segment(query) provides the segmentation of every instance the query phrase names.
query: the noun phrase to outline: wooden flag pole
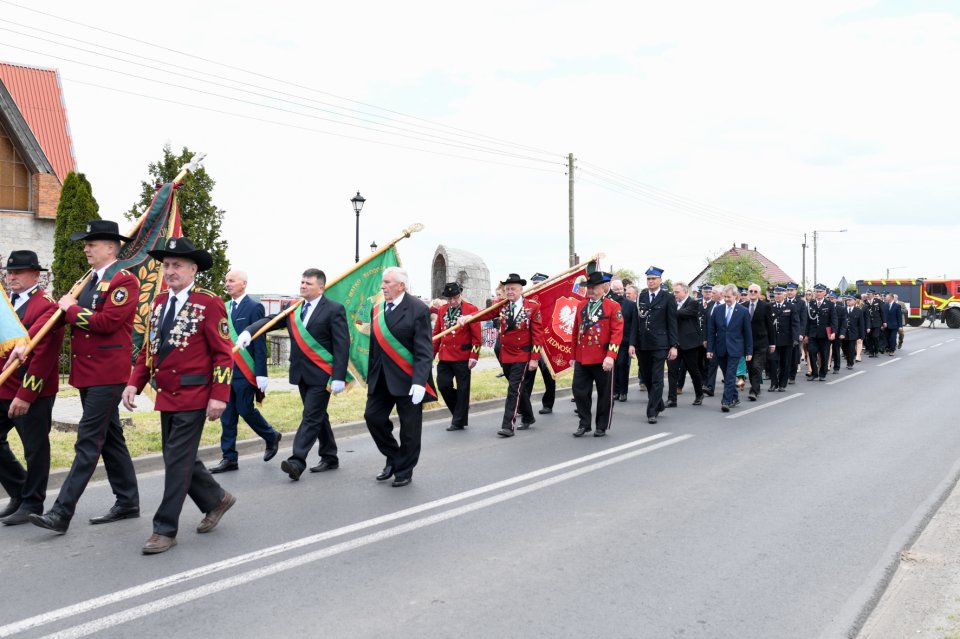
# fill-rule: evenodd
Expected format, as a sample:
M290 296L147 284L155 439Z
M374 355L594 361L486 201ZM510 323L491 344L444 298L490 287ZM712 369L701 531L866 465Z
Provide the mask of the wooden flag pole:
M20 356L22 362L33 351L36 346L53 328L63 315L64 311L58 308L26 346L25 350ZM194 155L190 163L182 167L173 181L174 185L182 181L188 173L197 169L201 160L205 157L205 152ZM92 268L71 288L69 294L76 298L83 290L94 273ZM0 373L0 387L13 373L17 367L11 364L15 358L11 357L7 363L7 368ZM142 226L150 209L140 216L126 236L131 237L135 235Z
M606 256L602 253L598 253L588 260L572 267L538 284L532 286L523 292L523 297L532 294L550 285L593 262L601 260ZM463 327L492 313L502 307L508 301L504 299L472 315L464 322ZM432 337L434 341L438 340L445 336L462 327L460 326L454 326L439 333Z
M350 274L386 251L400 241L411 236L414 233L423 230L424 225L420 223L415 223L404 229L402 233L387 244L357 263L354 267L348 270L326 283L324 289L328 288L339 282ZM251 342L260 336L269 331L279 322L302 304L303 300L302 298L295 302L259 329L251 337ZM235 344L232 349L234 353L239 351L240 347Z

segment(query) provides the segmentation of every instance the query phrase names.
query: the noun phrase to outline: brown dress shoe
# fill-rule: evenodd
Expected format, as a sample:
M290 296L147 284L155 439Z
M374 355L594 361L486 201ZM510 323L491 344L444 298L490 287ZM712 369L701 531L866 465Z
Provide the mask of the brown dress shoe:
M205 533L209 532L215 528L224 514L236 503L236 497L224 490L224 497L214 510L208 512L200 523L197 528L197 533Z
M149 538L142 548L142 553L146 555L157 554L165 552L177 544L177 541L175 537L170 537L154 533Z

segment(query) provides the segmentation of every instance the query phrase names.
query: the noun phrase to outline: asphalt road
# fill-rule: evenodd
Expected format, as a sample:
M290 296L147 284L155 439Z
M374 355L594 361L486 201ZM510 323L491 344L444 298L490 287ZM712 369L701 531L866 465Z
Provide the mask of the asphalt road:
M239 472L219 476L239 500L214 532L202 536L193 532L202 515L187 501L177 547L163 555L143 557L138 550L150 533L150 515L159 501L162 477L158 472L140 476L144 518L91 527L85 521L113 502L106 483L90 484L68 533L60 538L32 526L0 529L0 637L252 637L317 635L327 637L841 637L855 629L881 591L901 549L910 543L957 477L960 440L953 409L960 330L913 330L896 358L869 359L821 384L800 381L786 393L766 394L725 416L719 409L719 396L693 408L690 390L656 425L647 425L636 389L626 404L617 403L613 429L607 438L571 438L576 423L568 400L558 400L557 411L508 441L496 437L498 413L473 414L467 431L447 433L441 421L425 425L422 459L411 486L397 490L372 479L384 463L367 435L341 440L341 470L289 481L275 462L246 458Z

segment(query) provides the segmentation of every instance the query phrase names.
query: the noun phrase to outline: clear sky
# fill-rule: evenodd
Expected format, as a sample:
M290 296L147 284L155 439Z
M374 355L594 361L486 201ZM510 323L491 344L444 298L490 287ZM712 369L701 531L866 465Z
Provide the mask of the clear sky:
M882 276L959 276L960 162L960 9L955 2L840 0L670 3L537 1L332 3L211 1L164 6L137 2L0 1L0 60L60 69L79 169L90 177L103 217L121 220L165 143L208 152L207 169L217 181L213 202L227 211L223 227L232 264L251 273L250 291L295 293L302 269L317 266L333 276L353 264L355 217L349 200L358 189L367 200L360 222L361 254L417 221L427 229L398 245L415 293L429 295L430 261L438 243L479 253L497 280L509 273L555 272L567 266L567 153L574 153L577 252L583 257L602 250L609 264L641 272L653 263L674 280L692 278L714 254L745 241L800 279L803 232L849 229L819 237L818 279L826 283ZM812 277L812 249L807 252L808 280Z

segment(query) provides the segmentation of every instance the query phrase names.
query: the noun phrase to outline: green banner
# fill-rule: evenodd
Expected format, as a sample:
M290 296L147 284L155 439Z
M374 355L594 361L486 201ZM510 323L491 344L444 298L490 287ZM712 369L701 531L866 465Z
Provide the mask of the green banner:
M341 279L326 289L324 293L331 299L340 303L345 307L351 342L350 347L350 361L357 374L365 381L367 379L372 310L374 305L383 301L380 289L383 271L390 266L399 266L399 259L394 245L383 252L344 275Z

